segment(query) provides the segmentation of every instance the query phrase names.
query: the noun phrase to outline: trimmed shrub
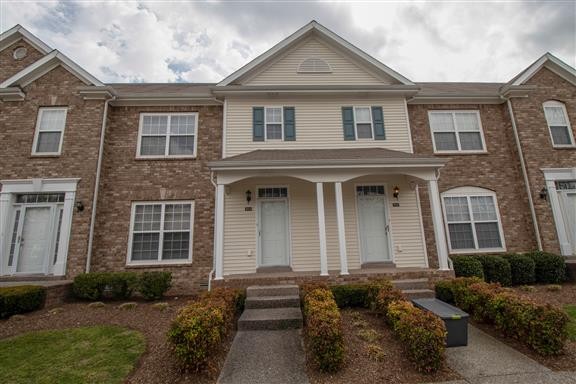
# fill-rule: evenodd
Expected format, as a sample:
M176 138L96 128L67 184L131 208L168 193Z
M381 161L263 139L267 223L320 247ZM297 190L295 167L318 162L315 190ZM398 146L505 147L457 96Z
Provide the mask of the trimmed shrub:
M453 303L454 299L452 291L452 284L450 280L443 280L435 283L435 297L440 300L449 303Z
M163 298L165 294L171 286L172 274L169 272L163 272L145 272L141 275L139 280L138 289L140 293L145 299L150 300L158 300Z
M115 272L113 273L109 273L106 278L107 282L104 294L109 294L112 299L121 300L127 299L131 297L134 291L138 286L138 275L133 272Z
M404 301L405 299L401 291L393 287L392 283L388 282L381 286L375 301L374 309L378 312L386 316L388 311L388 307L392 302L399 301Z
M197 300L181 309L172 324L168 334L168 338L172 345L173 350L180 361L185 367L198 371L209 365L209 359L220 350L223 341L233 327L235 318L237 314L237 308L242 306L238 303L244 299L242 291L220 288L207 293Z
M509 262L504 258L500 256L490 255L483 255L481 256L476 256L477 260L479 260L483 267L484 278L486 282L494 282L499 283L504 286L510 286L512 282L511 268Z
M375 301L381 287L384 285L391 284L386 280L376 280L371 282L362 284L352 284L331 286L330 288L334 296L334 298L339 308L354 307L370 308Z
M451 256L456 277L477 277L484 280L484 275L483 266L481 262L476 258L472 256Z
M41 308L44 304L46 296L46 290L44 287L28 285L21 286L5 287L0 288L0 318L4 319L16 314L19 314L33 311Z
M558 255L542 252L532 252L526 255L534 260L535 264L535 278L538 283L547 284L556 284L564 282L566 278L566 265L563 257Z
M343 365L345 352L342 325L341 315L333 295L329 289L325 288L312 288L308 287L304 289L303 298L304 316L305 324L304 331L305 337L315 361L320 369L325 372L334 372L340 369Z
M518 254L509 254L505 255L505 259L509 262L511 270L512 285L529 285L535 283L535 263L533 259L526 255Z
M74 278L73 287L72 285L73 294L78 298L87 300L98 301L102 299L104 295L104 291L106 287L108 273L101 273L94 272L90 273L85 273L78 275Z

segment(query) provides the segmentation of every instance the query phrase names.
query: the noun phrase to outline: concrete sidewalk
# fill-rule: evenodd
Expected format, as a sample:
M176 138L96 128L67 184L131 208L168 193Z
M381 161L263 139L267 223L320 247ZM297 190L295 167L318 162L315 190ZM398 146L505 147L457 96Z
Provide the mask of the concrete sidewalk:
M464 379L441 384L576 384L576 374L572 372L554 372L532 359L476 328L469 325L469 334L468 347L447 348L446 353L448 366L460 374Z

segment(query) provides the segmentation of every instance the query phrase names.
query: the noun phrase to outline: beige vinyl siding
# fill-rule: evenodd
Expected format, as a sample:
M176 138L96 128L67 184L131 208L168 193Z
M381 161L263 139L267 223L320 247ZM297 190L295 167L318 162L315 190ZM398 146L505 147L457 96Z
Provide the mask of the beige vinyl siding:
M240 82L244 85L308 85L312 84L325 85L333 84L342 85L346 84L353 85L361 85L392 84L398 82L389 77L383 78L372 74L369 70L362 67L345 53L316 38L309 38L284 54L251 78ZM328 63L332 69L332 73L298 73L298 68L303 61L311 57L322 59Z
M365 98L352 97L348 98L273 98L229 98L227 102L226 135L225 139L226 153L227 157L259 149L302 149L335 148L380 147L389 149L410 152L411 148L409 125L407 119L406 106L404 98ZM252 110L253 106L295 106L296 141L253 141ZM345 141L342 124L342 106L383 106L386 140L367 140Z

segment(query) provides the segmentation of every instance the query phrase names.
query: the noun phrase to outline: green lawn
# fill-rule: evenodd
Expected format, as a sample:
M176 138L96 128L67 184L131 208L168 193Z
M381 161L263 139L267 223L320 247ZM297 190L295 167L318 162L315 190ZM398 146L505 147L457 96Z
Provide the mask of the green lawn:
M571 319L571 321L568 328L569 332L569 337L571 341L576 341L576 305L569 305L565 306L565 308L566 313L567 312Z
M122 383L125 377L130 373L138 359L145 349L145 341L143 335L138 332L119 327L109 326L90 327L37 332L33 332L0 341L0 383L74 384L81 383Z

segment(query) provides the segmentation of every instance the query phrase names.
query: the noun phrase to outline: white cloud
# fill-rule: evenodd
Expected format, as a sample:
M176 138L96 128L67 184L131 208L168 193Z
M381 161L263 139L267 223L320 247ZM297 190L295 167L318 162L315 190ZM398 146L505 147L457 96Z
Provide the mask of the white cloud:
M414 81L506 81L547 51L551 51L572 66L576 66L576 3L563 1L533 2L435 3L377 3L369 2L331 3L243 2L219 1L206 3L145 1L139 2L15 2L3 0L0 4L0 30L5 30L17 23L22 24L51 46L62 51L101 80L112 82L142 81L151 82L187 81L192 82L215 82L242 66L312 19L318 21Z

